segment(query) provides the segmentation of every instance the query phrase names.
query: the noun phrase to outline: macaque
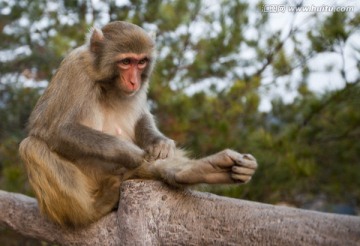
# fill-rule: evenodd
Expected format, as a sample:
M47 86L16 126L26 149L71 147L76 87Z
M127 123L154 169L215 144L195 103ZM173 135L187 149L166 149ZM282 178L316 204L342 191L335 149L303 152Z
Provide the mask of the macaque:
M201 183L213 184L228 183L245 183L249 181L257 168L257 163L252 155L239 153L228 149L201 159L193 160L188 158L182 150L176 147L175 142L162 134L157 127L147 105L148 82L156 60L155 42L142 28L126 22L116 21L106 25L101 29L93 28L86 44L74 50L65 58L32 112L28 123L29 135L20 144L20 154L25 163L30 183L38 200L41 212L60 225L75 228L85 226L96 221L113 210L117 205L119 198L119 187L124 180L139 178L160 180L172 186L181 187Z

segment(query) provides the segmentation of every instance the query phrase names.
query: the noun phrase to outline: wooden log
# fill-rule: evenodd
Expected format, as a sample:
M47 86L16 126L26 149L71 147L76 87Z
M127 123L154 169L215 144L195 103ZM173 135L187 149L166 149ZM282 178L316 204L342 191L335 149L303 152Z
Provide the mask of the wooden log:
M5 225L24 235L63 245L359 245L360 239L360 217L331 214L278 206L222 197L211 194L171 188L158 181L133 180L124 182L121 188L121 196L118 211L112 213L86 228L75 230L61 228L39 214L36 200L20 194L0 191L0 223Z

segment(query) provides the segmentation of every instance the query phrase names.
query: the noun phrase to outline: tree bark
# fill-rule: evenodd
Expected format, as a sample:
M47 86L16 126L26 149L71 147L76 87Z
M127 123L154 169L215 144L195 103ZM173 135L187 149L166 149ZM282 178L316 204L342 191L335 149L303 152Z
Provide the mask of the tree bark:
M211 194L171 188L158 181L133 180L124 182L121 189L121 196L118 211L110 214L87 228L75 231L61 228L41 216L38 210L36 200L22 195L0 191L0 222L25 235L64 245L359 245L360 239L360 217L330 214L299 209L269 205L235 199L221 197Z
M212 194L196 192L174 190L158 182L136 182L132 181L124 183L121 190L121 199L118 214L122 227L120 236L124 245L359 245L360 239L360 217L339 215L304 210L263 204L259 203L221 197Z
M86 228L77 230L62 228L42 216L39 212L36 199L21 194L6 192L0 190L0 223L7 226L23 235L34 238L40 239L46 241L63 245L87 245L91 246L98 245L121 245L118 230L116 212L112 213Z

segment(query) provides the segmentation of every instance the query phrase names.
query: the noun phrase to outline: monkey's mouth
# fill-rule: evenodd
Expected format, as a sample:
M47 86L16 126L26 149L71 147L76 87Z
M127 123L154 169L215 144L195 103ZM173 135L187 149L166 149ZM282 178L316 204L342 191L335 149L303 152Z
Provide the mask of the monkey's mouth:
M129 92L125 92L127 97L131 97L135 95L137 92L137 90L136 90Z
M139 88L137 89L131 89L125 88L123 87L125 86L120 83L118 83L118 89L121 93L122 94L127 97L131 97L135 95L139 90Z

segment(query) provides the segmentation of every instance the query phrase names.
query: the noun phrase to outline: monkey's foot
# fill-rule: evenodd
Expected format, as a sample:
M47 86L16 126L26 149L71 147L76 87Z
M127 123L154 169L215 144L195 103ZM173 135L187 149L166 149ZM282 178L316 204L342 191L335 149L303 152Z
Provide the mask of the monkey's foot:
M257 163L254 157L249 154L241 154L232 150L227 149L216 154L206 157L188 165L184 170L182 170L175 174L175 179L178 183L187 184L195 184L199 183L218 184L245 183L251 180L252 175L254 174L257 167Z

